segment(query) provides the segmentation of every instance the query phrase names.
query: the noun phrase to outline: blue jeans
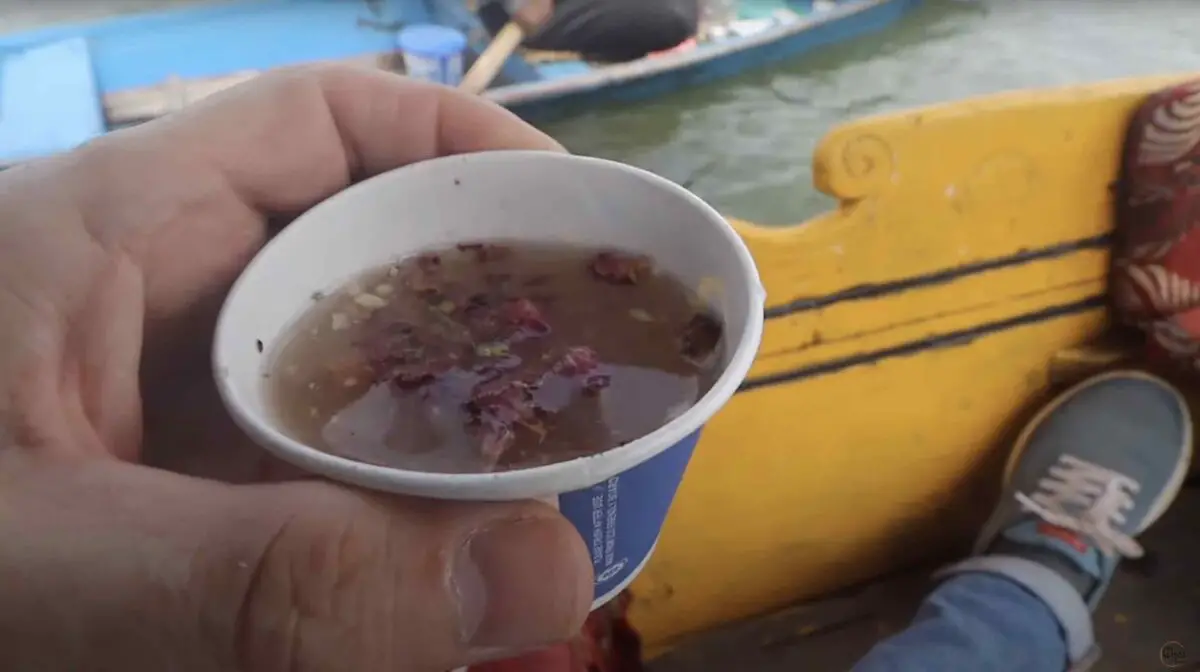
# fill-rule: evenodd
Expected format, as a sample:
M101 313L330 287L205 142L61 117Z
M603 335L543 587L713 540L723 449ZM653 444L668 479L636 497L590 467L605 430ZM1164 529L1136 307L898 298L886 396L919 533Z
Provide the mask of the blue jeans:
M984 573L963 573L951 577L936 588L923 602L912 624L904 631L878 644L853 668L853 672L1024 672L1064 672L1068 667L1067 648L1058 620L1042 601L1016 583L1002 576Z

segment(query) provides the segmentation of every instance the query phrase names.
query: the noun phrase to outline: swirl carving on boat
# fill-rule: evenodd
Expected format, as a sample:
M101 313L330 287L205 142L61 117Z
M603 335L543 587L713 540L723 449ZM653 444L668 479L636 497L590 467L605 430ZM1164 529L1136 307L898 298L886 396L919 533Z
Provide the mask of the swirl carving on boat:
M887 140L877 135L862 135L847 140L842 147L840 176L835 176L837 187L836 196L847 198L861 198L872 194L891 183L896 161L893 148Z

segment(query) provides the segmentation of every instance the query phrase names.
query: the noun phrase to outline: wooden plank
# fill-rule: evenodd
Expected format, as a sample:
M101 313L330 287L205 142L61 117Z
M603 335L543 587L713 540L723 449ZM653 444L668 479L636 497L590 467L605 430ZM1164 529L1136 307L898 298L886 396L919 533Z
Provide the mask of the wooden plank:
M106 128L86 40L74 38L15 53L0 61L0 166L28 158L67 151L104 132Z
M153 119L177 110L216 93L253 79L264 72L260 70L248 70L218 77L188 80L173 77L155 86L114 92L103 96L105 113L110 123L117 125ZM357 66L393 69L394 58L393 54L378 54L328 62Z

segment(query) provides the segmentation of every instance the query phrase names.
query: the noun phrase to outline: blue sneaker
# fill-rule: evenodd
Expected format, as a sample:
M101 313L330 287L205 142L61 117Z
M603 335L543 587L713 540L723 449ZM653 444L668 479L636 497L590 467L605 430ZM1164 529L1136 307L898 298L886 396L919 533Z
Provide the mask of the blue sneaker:
M975 556L945 570L940 574L979 571L1005 575L1042 599L1055 613L1065 633L1073 669L1085 668L1098 657L1090 616L1111 581L1120 558L1138 558L1144 552L1134 539L1156 521L1175 499L1189 470L1192 454L1192 424L1187 405L1179 392L1162 380L1141 372L1119 371L1096 376L1063 393L1037 414L1018 438L1005 472L1004 495L977 541Z

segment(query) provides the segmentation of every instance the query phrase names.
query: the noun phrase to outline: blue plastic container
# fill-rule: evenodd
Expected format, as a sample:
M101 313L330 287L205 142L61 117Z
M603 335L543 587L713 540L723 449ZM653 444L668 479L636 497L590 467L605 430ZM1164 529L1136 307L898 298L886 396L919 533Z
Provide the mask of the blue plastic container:
M397 45L402 54L407 75L413 78L450 86L456 86L461 82L463 75L463 53L467 44L467 38L462 32L448 27L432 24L417 24L402 29L397 36Z

